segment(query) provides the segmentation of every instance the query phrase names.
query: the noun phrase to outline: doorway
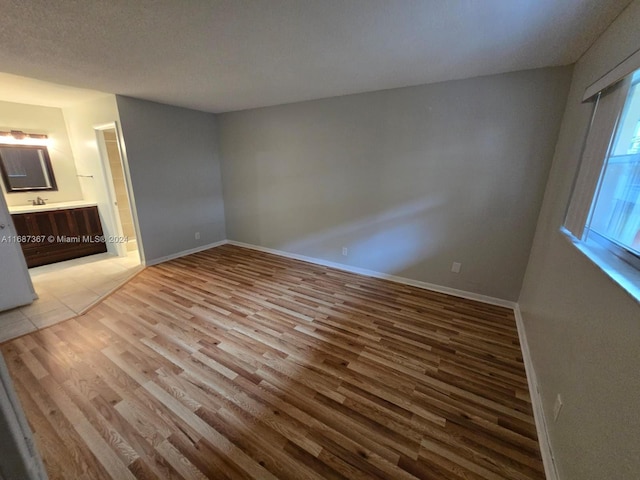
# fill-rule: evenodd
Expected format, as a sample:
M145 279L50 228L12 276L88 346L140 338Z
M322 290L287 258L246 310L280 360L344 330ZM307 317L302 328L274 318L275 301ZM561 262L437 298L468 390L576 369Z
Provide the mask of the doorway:
M119 230L119 245L118 252L120 256L138 254L138 242L133 213L131 200L116 130L115 127L96 130L102 136L103 146L103 164L107 174L106 178L111 180L111 197L116 225Z
M67 207L72 206L77 210L79 206L95 209L100 216L98 223L102 223L102 231L110 245L107 252L34 267L27 270L25 264L23 269L31 290L37 292L37 298L33 303L5 312L0 312L0 342L38 329L44 328L81 314L112 291L117 288L142 269L136 222L135 211L131 207L126 169L121 152L116 122L92 128L98 155L93 171L85 165L78 174L92 187L83 192L86 200L64 203ZM11 218L8 210L2 215L4 200L3 195L0 204L0 225L5 225L4 232L9 230L8 222ZM20 245L16 245L14 256L25 263ZM63 203L34 207L47 211ZM13 275L4 280L12 280L12 286L18 285L17 276ZM0 254L9 253L10 243L4 247ZM14 306L0 303L0 310ZM0 281L1 293L6 293L1 277ZM20 305L30 303L34 294ZM4 258L0 258L0 263L4 263Z

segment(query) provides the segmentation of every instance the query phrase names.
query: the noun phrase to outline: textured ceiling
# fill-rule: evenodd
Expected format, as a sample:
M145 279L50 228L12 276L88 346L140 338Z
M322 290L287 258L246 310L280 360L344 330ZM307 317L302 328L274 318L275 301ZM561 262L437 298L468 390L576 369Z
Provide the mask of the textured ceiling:
M545 66L569 64L576 61L630 0L112 0L66 0L55 2L40 0L0 0L0 69L5 72L82 88L126 95L213 112L228 111L389 88L420 84Z

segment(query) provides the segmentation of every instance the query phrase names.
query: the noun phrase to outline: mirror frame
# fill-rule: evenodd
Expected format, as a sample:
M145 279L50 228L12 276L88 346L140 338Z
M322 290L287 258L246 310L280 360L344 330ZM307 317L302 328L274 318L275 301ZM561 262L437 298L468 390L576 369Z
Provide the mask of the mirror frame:
M14 144L0 143L0 148L13 148L37 150L42 150L44 161L44 167L49 178L51 185L50 187L22 188L12 188L1 153L0 154L0 173L7 193L14 193L40 191L56 191L58 190L47 146L41 145L18 145Z

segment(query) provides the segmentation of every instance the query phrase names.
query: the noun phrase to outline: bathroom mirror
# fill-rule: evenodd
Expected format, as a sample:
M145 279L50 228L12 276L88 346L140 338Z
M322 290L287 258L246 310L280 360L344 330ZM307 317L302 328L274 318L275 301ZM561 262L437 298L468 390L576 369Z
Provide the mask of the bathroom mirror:
M0 145L0 171L7 193L16 193L14 192L57 190L56 184L48 151L46 146L18 145Z

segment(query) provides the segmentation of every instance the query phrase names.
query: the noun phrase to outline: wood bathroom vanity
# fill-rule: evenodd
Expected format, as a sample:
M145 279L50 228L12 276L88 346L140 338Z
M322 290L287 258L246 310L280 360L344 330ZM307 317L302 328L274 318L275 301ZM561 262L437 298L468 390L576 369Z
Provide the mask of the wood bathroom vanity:
M51 204L44 206L15 208L11 209L12 218L28 267L34 267L95 254L107 251L97 205L89 205Z

